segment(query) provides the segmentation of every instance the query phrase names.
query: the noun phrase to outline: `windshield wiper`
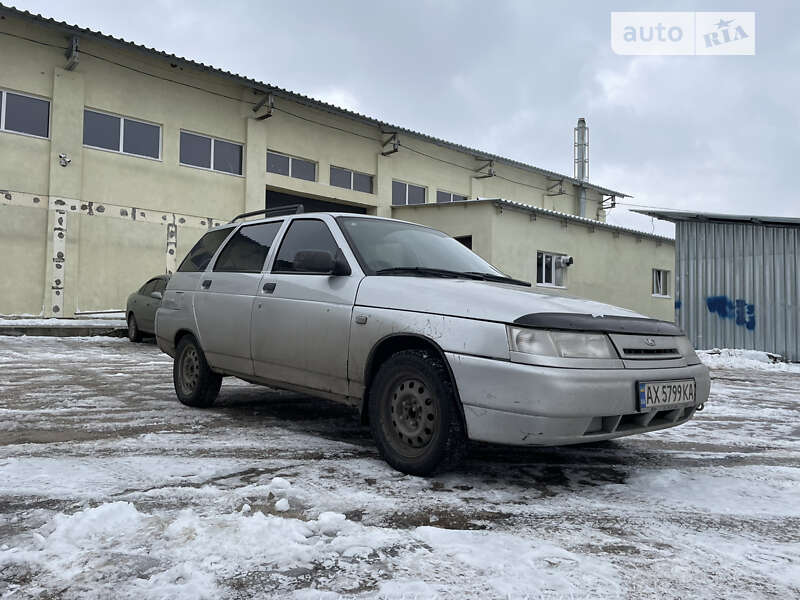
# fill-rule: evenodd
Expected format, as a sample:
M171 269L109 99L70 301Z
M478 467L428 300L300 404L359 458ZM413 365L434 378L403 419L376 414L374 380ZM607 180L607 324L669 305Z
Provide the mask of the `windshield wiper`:
M528 287L532 285L530 282L496 274L479 272L467 272L466 274L478 276L488 281L504 283Z
M467 279L480 280L484 279L483 275L476 273L462 272L444 269L424 267L394 267L388 268L380 269L375 272L376 275L382 275L401 274L405 273L416 274L423 276L429 276L451 278L463 278Z

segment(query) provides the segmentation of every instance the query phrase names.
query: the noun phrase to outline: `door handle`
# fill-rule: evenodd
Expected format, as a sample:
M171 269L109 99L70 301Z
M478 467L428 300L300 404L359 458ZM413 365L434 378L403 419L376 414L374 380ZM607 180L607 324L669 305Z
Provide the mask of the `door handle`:
M263 285L262 290L266 293L273 293L276 287L276 282L268 282Z
M212 281L213 280L207 279L203 281L201 285L203 289L207 289L210 288Z

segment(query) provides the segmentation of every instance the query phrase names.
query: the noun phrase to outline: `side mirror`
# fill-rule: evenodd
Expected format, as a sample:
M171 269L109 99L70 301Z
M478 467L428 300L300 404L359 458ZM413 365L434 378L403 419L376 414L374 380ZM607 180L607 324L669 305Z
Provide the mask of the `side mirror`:
M163 293L158 291L154 291L150 293L150 297L155 298L153 299L161 300L163 296L162 294Z
M294 259L294 270L298 272L325 274L332 273L335 266L335 261L334 257L330 252L314 250L301 250L296 253Z
M338 248L335 256L328 251L308 250L301 250L296 253L294 259L294 271L301 272L319 274L329 274L335 276L351 275L351 270L341 250Z

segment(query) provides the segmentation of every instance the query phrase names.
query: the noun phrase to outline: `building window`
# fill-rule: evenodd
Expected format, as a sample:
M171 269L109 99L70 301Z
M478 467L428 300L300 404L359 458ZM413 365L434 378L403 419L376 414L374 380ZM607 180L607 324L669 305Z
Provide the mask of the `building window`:
M654 296L669 297L669 270L652 269L652 293Z
M566 255L540 251L537 254L537 284L544 286L565 287Z
M19 133L44 138L49 137L49 116L50 102L39 98L0 90L0 130Z
M279 174L310 181L316 181L316 163L302 159L278 153L271 151L267 151L267 172Z
M155 159L160 159L161 141L161 126L115 115L84 109L83 142L84 146Z
M445 191L438 190L436 200L437 204L438 203L463 202L469 199L465 196Z
M397 206L404 205L415 205L424 204L426 200L426 190L424 187L398 181L392 181L392 204Z
M338 167L330 166L330 184L334 186L369 193L373 193L373 176L367 174L361 173Z
M180 131L180 164L238 175L242 174L243 145L188 132Z

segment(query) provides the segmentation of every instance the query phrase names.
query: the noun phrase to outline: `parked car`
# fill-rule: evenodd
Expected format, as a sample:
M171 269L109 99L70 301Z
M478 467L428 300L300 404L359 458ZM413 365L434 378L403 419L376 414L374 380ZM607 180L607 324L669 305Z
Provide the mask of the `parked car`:
M126 317L128 328L128 337L133 342L140 342L143 335L155 335L155 313L161 304L163 294L170 277L169 275L160 275L150 279L128 297L126 307Z
M673 324L593 301L538 293L528 283L509 278L447 234L415 224L363 215L316 213L231 223L209 231L194 247L171 278L155 321L159 348L174 357L173 379L178 400L193 407L208 407L215 401L224 375L356 405L370 428L380 453L396 470L424 476L454 464L464 454L467 439L514 445L556 445L598 441L685 424L709 397L710 378L685 335Z

